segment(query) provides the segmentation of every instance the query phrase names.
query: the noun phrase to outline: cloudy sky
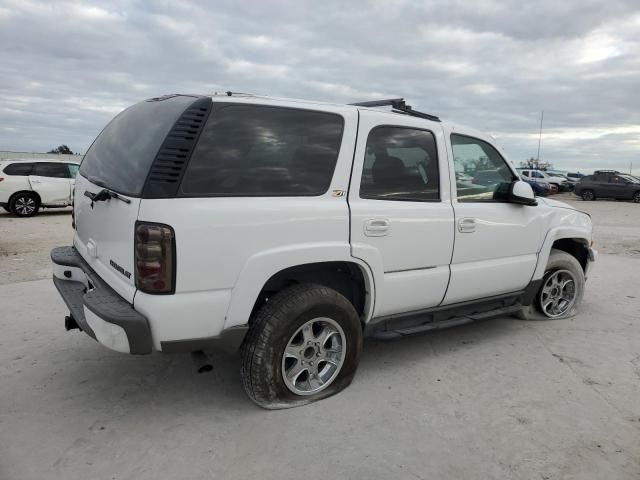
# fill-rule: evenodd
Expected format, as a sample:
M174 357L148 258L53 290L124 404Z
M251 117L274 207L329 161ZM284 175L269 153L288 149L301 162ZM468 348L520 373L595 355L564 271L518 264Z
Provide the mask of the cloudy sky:
M440 115L444 119L473 126L493 134L514 162L536 155L540 110L545 109L541 158L554 162L555 167L587 170L600 167L627 169L633 160L635 172L640 172L640 1L608 0L471 1L387 0L368 2L338 1L191 1L38 2L27 0L0 0L0 150L45 151L65 142L74 151L84 152L104 125L123 108L142 99L169 92L202 93L227 90L328 101L348 102L403 96L415 107Z

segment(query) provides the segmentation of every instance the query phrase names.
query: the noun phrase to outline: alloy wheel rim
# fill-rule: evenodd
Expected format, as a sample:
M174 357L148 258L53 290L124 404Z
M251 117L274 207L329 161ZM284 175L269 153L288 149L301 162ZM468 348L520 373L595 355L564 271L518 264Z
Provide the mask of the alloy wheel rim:
M588 192L584 192L583 197L588 200L591 200L593 197L593 193L590 191L586 191Z
M35 209L35 201L30 197L21 197L16 200L15 207L16 211L22 215L27 215L32 213Z
M281 372L285 384L292 393L299 395L309 395L317 393L328 387L335 379L343 366L346 350L346 338L343 330L338 323L327 317L318 317L305 322L290 338L283 352Z
M547 277L543 285L539 299L540 308L547 317L552 318L556 318L562 316L572 308L575 303L577 292L576 283L576 279L573 273L568 270L557 270L552 272Z

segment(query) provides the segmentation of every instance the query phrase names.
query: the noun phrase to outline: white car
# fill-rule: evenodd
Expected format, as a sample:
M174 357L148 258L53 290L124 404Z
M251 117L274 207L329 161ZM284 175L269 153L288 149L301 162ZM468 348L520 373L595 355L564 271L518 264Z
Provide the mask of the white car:
M558 318L571 316L582 299L587 271L596 254L591 248L591 217L563 203L534 197L531 187L521 179L489 136L469 128L445 124L437 117L413 110L401 99L345 105L230 94L226 96L171 95L140 102L118 115L101 133L85 156L76 181L73 245L52 250L54 282L71 313L65 320L66 329L80 329L112 350L134 354L194 352L201 361L203 348L220 348L241 352L241 374L247 394L258 404L269 409L298 405L334 394L349 385L357 370L364 336L396 337L504 314ZM457 180L455 172L465 171L469 178Z
M17 216L26 217L34 215L42 208L58 208L72 205L75 177L79 167L77 163L67 162L51 159L43 160L22 160L0 161L0 206Z
M546 183L557 186L559 192L565 191L569 191L573 189L573 184L566 177L552 174L544 171L532 169L517 169L520 174L528 180L538 183Z

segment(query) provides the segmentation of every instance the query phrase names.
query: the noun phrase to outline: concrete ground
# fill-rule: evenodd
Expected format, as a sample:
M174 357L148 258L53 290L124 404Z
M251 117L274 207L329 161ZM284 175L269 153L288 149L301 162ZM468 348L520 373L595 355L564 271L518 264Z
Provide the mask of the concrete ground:
M311 405L284 411L265 411L253 405L242 391L237 358L215 353L214 373L197 375L189 357L157 354L140 358L113 353L81 333L63 331L64 305L48 278L46 255L51 245L68 243L71 235L69 214L50 212L32 219L0 218L0 479L44 479L273 478L432 479L640 479L640 259L640 206L621 202L578 202L574 203L594 215L596 246L603 253L591 274L580 315L568 320L534 322L501 318L390 342L367 341L355 382L341 394Z

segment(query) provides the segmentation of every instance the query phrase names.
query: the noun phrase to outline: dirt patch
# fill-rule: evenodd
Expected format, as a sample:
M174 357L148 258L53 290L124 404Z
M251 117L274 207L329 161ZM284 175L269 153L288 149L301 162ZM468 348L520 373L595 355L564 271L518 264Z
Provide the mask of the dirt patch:
M18 218L2 211L0 215L0 285L45 278L49 278L51 274L51 267L49 253L53 247L72 244L73 232L71 225L71 208L44 210L35 217L27 218Z

